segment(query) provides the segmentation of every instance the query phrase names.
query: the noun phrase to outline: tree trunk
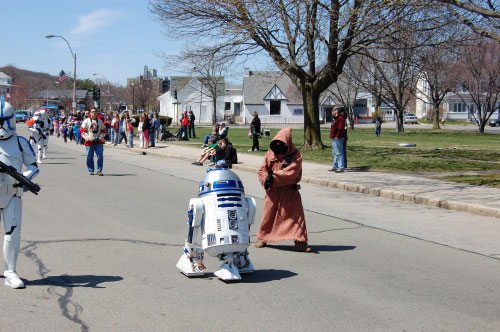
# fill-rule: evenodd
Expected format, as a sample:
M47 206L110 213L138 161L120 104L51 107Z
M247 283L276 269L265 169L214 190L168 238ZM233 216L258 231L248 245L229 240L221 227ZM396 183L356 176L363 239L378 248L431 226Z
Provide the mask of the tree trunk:
M217 116L216 112L217 112L216 108L217 106L216 98L214 98L213 103L213 110L212 119L212 123L214 126L217 120L216 116Z
M439 119L439 104L434 103L436 104L433 105L434 109L433 125L433 129L442 129L440 128Z
M397 110L396 125L396 132L399 133L403 133L404 131L404 110L399 110L398 112Z
M486 121L482 119L478 119L480 123L479 122L479 127L478 129L480 134L484 134L484 129L487 121Z
M304 88L302 89L304 108L304 144L301 148L312 149L322 149L325 147L322 142L321 137L320 131L319 110L319 94L314 94L310 89Z

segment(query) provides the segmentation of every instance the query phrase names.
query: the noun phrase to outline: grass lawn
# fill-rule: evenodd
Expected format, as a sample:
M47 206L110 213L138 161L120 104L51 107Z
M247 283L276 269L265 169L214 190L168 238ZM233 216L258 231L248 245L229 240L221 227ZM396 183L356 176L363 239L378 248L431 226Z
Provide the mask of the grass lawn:
M376 171L415 172L439 172L496 170L500 169L500 135L490 134L480 135L474 132L415 129L408 129L402 134L398 134L391 130L382 130L382 137L376 137L373 129L357 129L353 131L348 131L347 157L348 161L348 167L353 167ZM331 142L329 138L329 129L321 129L322 142L326 145L325 150L302 150L304 160L332 165ZM228 138L241 154L251 148L252 142L248 135L248 127L230 127ZM205 134L212 132L210 127L196 127L197 138L186 141L179 142L179 144L201 144ZM293 143L298 147L304 142L302 129L292 129ZM270 140L261 137L259 154L263 155L268 148ZM414 148L399 147L399 143L417 144ZM279 129L271 129L271 136L275 135ZM176 128L170 128L170 132L175 132Z
M432 178L446 181L466 183L470 184L479 185L483 185L493 187L500 188L500 174L495 173L493 174L469 175L446 176L444 177L434 177Z

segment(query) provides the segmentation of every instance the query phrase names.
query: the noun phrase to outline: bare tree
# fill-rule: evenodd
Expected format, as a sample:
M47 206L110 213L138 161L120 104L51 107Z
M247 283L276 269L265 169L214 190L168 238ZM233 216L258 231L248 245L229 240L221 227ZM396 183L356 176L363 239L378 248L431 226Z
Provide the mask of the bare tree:
M500 108L500 44L494 41L483 40L475 44L465 46L461 49L459 61L454 70L454 75L460 88L467 93L474 105L474 109L469 111L479 128L479 133L484 134L484 128L492 114ZM459 94L463 102L467 104L467 100Z
M500 42L500 12L498 9L499 4L497 0L470 0L466 1L454 0L437 0L441 3L444 4L450 13L457 19L476 33L482 36L490 38Z
M199 40L202 35L208 40L215 40L217 49L228 50L234 54L247 54L251 52L262 51L268 54L278 68L290 78L302 93L304 108L304 147L323 148L320 134L319 101L320 94L336 81L349 57L393 33L394 29L392 22L396 22L403 17L414 17L413 12L416 8L406 3L414 2L360 0L352 1L328 0L196 0L150 0L150 10L154 17L168 29L170 35L174 34L180 38L195 38Z
M354 130L354 105L357 97L363 86L359 83L363 81L364 71L361 61L364 59L361 55L357 54L349 58L346 62L343 72L339 77L338 80L327 89L334 97L346 107L351 130Z

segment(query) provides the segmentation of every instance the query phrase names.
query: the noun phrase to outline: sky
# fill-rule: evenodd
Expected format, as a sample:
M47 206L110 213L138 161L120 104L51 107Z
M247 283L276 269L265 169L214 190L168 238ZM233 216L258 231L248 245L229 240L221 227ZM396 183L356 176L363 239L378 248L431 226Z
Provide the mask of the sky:
M159 77L179 75L175 68L166 68L164 62L157 54L162 53L175 54L190 41L176 41L168 38L168 32L157 22L152 19L148 10L148 0L20 0L16 1L0 0L1 19L0 28L2 39L0 50L0 66L13 65L19 68L56 75L62 70L69 74L73 72L73 58L65 41L60 38L44 38L49 34L62 36L68 41L77 59L77 79L104 77L93 73L100 73L111 83L125 86L127 78L137 77L142 74L146 64L149 69L157 69ZM251 58L245 65L255 70L258 62Z

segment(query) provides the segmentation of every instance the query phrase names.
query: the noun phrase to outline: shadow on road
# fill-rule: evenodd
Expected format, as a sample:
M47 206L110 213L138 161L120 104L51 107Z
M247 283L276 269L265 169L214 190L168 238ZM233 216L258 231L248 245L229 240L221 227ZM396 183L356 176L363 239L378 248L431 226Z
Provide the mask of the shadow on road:
M340 251L353 250L357 247L355 246L344 246L324 245L309 245L309 246L312 250L313 253L328 252ZM279 250L290 251L294 251L295 253L295 249L294 246L286 245L271 245L267 244L266 247Z
M103 286L98 286L99 284L107 282L111 282L120 281L124 278L120 276L107 276L85 275L62 275L60 276L49 276L41 279L29 281L30 280L25 280L25 284L28 286L49 286L72 287L83 287L102 288L106 288Z
M65 165L70 164L72 163L60 162L47 162L45 161L41 164L46 165Z
M137 174L108 174L104 173L103 176L113 176L117 177L126 176L137 176Z
M297 274L293 272L286 270L262 269L262 270L258 269L254 272L249 274L243 274L242 277L241 283L259 283L272 281L279 280L296 276Z

